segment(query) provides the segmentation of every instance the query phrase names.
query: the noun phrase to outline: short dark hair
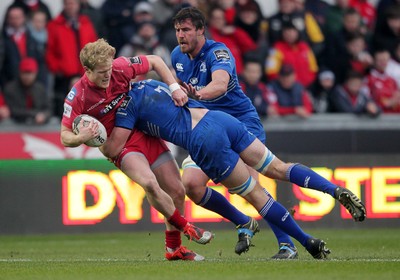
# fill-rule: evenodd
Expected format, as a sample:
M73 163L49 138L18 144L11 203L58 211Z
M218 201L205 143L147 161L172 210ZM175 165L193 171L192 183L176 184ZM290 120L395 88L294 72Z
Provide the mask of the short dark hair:
M203 28L205 28L205 18L202 12L198 9L194 7L185 7L180 10L173 18L173 24L175 25L187 19L191 19L192 23L196 28L196 30Z
M364 75L361 73L357 71L353 70L349 70L346 74L345 82L349 81L351 79L357 79L361 80L364 79Z

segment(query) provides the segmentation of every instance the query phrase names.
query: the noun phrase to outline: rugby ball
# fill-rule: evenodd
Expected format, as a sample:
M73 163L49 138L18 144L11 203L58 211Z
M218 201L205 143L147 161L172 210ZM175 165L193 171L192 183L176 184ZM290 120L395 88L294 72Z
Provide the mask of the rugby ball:
M107 132L104 126L100 121L95 118L91 116L86 114L83 114L76 117L73 122L72 129L75 134L79 134L79 124L83 118L83 126L87 126L89 125L91 121L93 121L99 125L99 134L97 137L87 141L84 144L91 147L98 147L102 145L106 142L107 138Z

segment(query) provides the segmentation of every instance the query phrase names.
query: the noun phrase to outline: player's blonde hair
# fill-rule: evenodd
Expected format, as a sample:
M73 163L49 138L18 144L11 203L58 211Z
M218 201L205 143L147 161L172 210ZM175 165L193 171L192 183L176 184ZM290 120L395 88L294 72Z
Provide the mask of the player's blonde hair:
M108 62L110 58L113 59L116 52L115 48L108 44L105 39L101 38L94 42L86 44L80 52L80 61L82 65L93 71L97 64L102 64Z

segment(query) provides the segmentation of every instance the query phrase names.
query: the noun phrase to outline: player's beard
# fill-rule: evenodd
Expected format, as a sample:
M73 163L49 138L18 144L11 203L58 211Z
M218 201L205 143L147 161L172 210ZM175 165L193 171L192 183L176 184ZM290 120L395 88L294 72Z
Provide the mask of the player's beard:
M191 55L193 53L198 42L196 41L192 41L189 43L190 42L185 42L185 44L180 44L180 48L181 52L187 54Z

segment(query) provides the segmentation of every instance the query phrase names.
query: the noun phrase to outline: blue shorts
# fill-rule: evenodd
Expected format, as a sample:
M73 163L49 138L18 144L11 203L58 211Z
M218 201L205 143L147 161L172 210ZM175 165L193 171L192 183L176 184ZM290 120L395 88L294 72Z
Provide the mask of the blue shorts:
M190 140L189 153L193 160L203 171L210 178L217 184L227 178L231 174L239 159L239 154L249 146L256 138L252 133L248 131L245 125L230 115L219 111L209 111L197 125L192 132Z
M264 144L266 144L266 135L265 130L258 116L258 114L256 118L253 114L243 114L236 118L240 121L245 124L248 130L249 131L253 134Z

